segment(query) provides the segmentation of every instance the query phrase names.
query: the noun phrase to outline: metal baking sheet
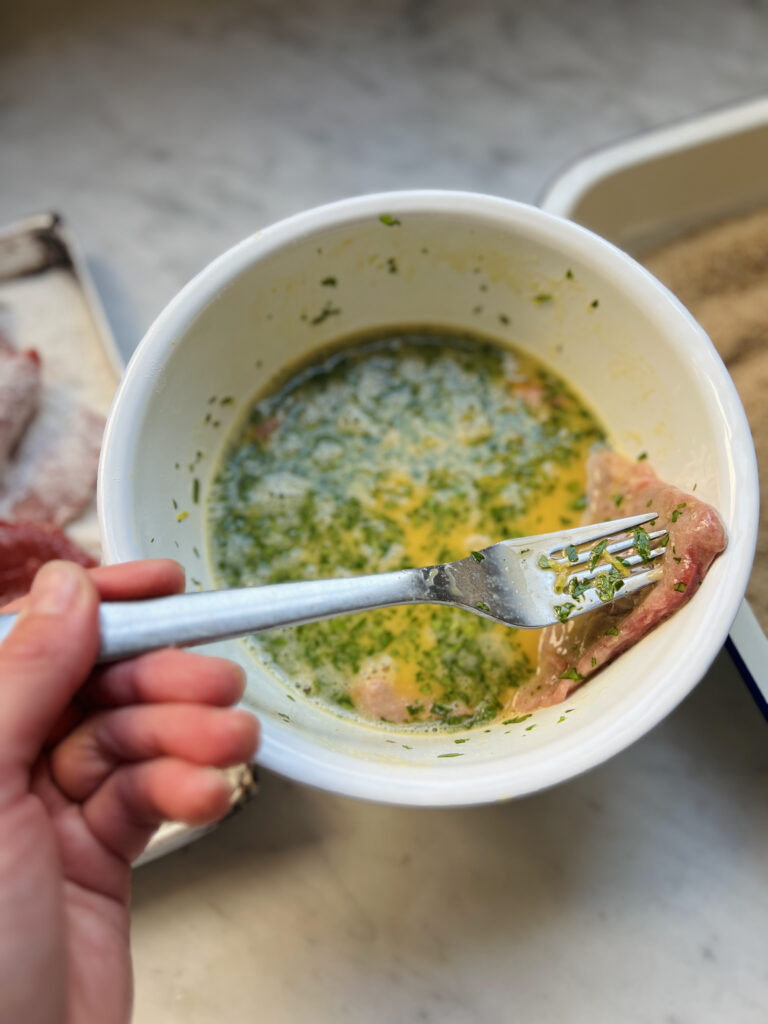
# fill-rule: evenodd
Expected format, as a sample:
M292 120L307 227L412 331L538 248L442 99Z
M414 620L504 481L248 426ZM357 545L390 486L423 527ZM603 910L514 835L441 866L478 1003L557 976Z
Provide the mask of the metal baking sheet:
M75 399L106 416L124 366L78 245L61 217L54 213L43 213L25 218L0 230L0 327L20 349L33 348L40 353L44 386L70 400ZM207 828L195 829L171 822L160 828L137 863L144 863L179 848L211 830ZM90 507L65 531L98 560L100 551L95 497ZM233 790L232 807L239 807L255 793L255 774L251 765L241 765L228 771Z
M583 224L633 255L639 255L691 230L768 205L768 97L762 97L641 135L587 155L567 168L549 187L539 202L543 209ZM727 647L764 715L768 718L768 640L746 600L733 623Z

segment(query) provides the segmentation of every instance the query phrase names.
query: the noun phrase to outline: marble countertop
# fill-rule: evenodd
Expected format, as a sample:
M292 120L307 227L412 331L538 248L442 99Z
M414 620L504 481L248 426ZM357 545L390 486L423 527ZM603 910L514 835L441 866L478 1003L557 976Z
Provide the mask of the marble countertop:
M179 286L222 249L265 223L307 206L355 193L405 187L457 187L534 201L561 167L586 150L641 130L764 91L768 82L768 5L762 0L650 0L626 5L604 0L475 1L248 0L136 0L124 9L90 0L38 0L0 13L0 223L51 207L66 215L85 248L124 355ZM652 734L597 770L554 790L497 807L430 812L365 805L264 776L258 799L211 836L137 873L134 901L136 1020L146 1024L226 1022L532 1022L702 1024L764 1022L768 1005L768 748L764 723L727 658L722 656L696 691Z

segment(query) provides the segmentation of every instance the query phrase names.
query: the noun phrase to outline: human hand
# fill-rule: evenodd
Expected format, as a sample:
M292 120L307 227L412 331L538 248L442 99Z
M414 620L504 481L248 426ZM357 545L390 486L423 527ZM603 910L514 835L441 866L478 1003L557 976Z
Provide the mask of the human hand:
M230 794L226 780L209 766L226 766L250 759L258 741L257 721L249 713L226 708L243 695L243 672L230 661L169 649L96 669L99 599L139 599L182 591L184 573L174 561L158 560L85 570L68 562L50 562L39 571L29 596L2 611L21 610L20 618L0 648L0 1024L123 1024L130 1019L132 985L129 940L130 865L162 820L179 820L195 825L215 821L228 810Z

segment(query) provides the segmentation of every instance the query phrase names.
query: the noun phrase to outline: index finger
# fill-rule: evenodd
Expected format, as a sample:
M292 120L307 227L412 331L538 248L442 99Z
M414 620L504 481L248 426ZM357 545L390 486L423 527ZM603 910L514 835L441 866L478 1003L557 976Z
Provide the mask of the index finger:
M131 600L163 596L183 592L185 585L185 573L181 565L173 560L160 558L128 562L107 566L102 566L88 570L88 574L102 600ZM0 610L4 613L11 613L21 610L27 601L26 596L11 602Z

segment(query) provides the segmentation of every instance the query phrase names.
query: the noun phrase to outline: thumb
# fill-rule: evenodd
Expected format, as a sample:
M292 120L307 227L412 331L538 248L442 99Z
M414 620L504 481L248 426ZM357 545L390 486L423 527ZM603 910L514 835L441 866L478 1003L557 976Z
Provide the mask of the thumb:
M85 571L74 563L54 561L43 566L36 576L30 593L14 627L0 647L0 762L30 767L37 758L49 732L91 671L98 649L98 595Z

